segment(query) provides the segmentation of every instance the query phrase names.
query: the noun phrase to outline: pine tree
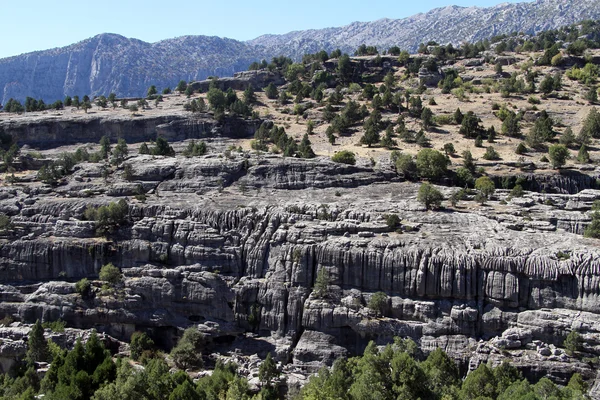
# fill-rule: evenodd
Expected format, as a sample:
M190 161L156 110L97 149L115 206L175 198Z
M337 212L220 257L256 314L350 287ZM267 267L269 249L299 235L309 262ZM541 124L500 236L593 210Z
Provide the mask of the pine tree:
M38 319L33 326L29 334L28 341L27 359L31 362L43 362L48 361L49 355L49 351L48 344L44 337L44 329L41 323Z
M387 149L391 149L397 146L397 142L393 138L393 130L391 126L389 126L386 130L386 132L384 136L381 140L381 141L380 145L385 148Z
M316 156L313 150L307 133L305 133L299 146L298 149L299 154L301 158L313 158Z
M259 375L258 375L260 382L267 386L271 386L273 381L279 374L276 364L272 358L270 351L265 360L261 364L259 368Z
M585 144L581 144L583 145L581 146L577 156L577 161L581 163L588 163L590 160L589 151L588 153L587 147Z

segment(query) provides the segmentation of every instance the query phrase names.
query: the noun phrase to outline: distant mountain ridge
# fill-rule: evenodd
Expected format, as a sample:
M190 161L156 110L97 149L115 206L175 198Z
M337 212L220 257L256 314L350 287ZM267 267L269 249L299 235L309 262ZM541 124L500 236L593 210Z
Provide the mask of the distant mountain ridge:
M113 34L102 34L66 47L29 53L0 60L0 103L4 104L10 97L22 100L27 96L51 101L62 98L66 95L99 95L114 92L119 96L141 96L152 83L159 88L172 87L181 79L188 81L204 79L209 76L227 76L247 68L251 62L279 55L300 59L302 55L323 49L330 51L337 48L350 53L363 43L383 49L396 45L414 52L420 43L434 40L441 43L471 42L501 34L516 31L534 33L567 25L586 19L600 19L600 3L596 0L538 0L530 3L502 4L488 8L448 6L399 20L383 19L371 22L356 22L343 27L291 32L283 35L264 35L247 42L224 38L201 36L186 36L150 43Z

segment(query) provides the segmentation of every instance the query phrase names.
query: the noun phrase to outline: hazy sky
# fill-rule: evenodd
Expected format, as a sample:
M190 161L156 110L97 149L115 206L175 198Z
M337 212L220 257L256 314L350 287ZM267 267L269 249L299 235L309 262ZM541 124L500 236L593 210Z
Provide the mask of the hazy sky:
M3 33L0 42L0 58L32 51L64 46L106 32L114 33L151 42L184 35L203 35L227 37L240 40L248 40L267 33L284 33L295 30L341 26L356 21L368 21L384 18L402 18L438 7L451 5L488 7L503 2L521 2L525 0L422 0L418 1L392 0L302 0L298 1L280 0L270 1L250 0L245 1L237 0L211 1L199 0L174 1L164 0L62 0L58 1L44 0L14 1L0 0L0 26Z

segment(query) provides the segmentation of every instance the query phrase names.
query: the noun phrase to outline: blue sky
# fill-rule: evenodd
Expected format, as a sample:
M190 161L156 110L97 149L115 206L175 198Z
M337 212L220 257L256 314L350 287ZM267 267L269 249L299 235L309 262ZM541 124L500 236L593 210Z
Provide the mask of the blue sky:
M267 33L285 33L289 31L345 25L355 21L369 21L381 18L402 18L438 7L451 5L488 7L503 2L520 2L524 0L422 0L418 1L378 0L306 0L294 1L226 0L222 1L188 0L184 1L154 0L64 0L56 1L46 0L14 1L3 0L0 9L2 17L0 24L3 34L0 43L0 58L32 51L64 46L106 32L115 33L151 42L184 35L212 35L242 40L248 40Z

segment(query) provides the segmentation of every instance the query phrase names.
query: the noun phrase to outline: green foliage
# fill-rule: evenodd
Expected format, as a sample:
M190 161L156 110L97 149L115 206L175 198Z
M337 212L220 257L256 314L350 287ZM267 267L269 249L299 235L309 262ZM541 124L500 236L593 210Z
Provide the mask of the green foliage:
M478 199L483 205L495 191L495 185L490 178L486 176L482 176L475 181L475 187L478 191L480 196Z
M190 327L185 330L183 336L172 350L170 354L173 361L177 367L182 369L202 367L203 363L202 358L201 351L204 344L204 336L194 327Z
M447 156L455 154L456 151L453 144L451 143L446 143L445 145L444 143L443 149L444 151Z
M150 154L158 156L174 156L175 152L166 139L162 136L158 136L153 147L149 151Z
M86 278L82 278L82 279L78 281L75 285L75 291L79 294L84 298L86 298L90 293L91 288L91 284L89 280Z
M481 132L481 128L479 124L480 120L471 110L467 114L462 117L461 126L459 133L463 135L467 138L476 138L479 134ZM457 118L456 112L454 117Z
M343 150L336 153L331 157L332 161L339 163L350 164L348 165L353 165L356 163L355 154L352 152L347 150Z
M186 157L193 157L205 155L207 151L207 147L205 142L204 141L196 142L195 140L191 140L186 149L184 150L182 154Z
M5 233L13 229L13 225L10 217L3 213L0 213L0 233Z
M416 161L416 165L419 176L422 178L433 180L437 180L446 175L447 171L448 159L444 154L432 149L421 149L417 155Z
M38 319L33 326L29 334L27 344L28 345L26 357L30 362L44 362L49 360L49 350L48 345L44 337L44 329L41 322Z
M582 68L574 67L570 69L566 72L567 77L572 80L576 80L580 82L585 85L593 85L598 77L600 73L600 68L596 65L592 63L588 63Z
M584 121L583 126L580 132L579 137L587 139L579 139L578 141L581 143L585 143L591 138L600 138L600 115L596 108L592 108Z
M406 179L413 179L417 177L417 166L412 156L398 152L396 152L395 157L395 161L393 160L395 164L397 172L403 174Z
M146 143L142 143L140 146L138 153L141 154L150 154L150 150L147 144Z
M384 217L386 221L386 224L390 230L395 230L399 227L401 222L400 217L396 214L388 214L384 216Z
M66 326L66 322L60 319L53 321L49 322L49 321L43 323L42 325L44 329L49 329L53 332L55 332L60 333L65 331Z
M298 155L302 158L313 158L316 156L312 148L311 143L308 137L308 133L305 133L298 147Z
M516 184L511 191L510 195L513 197L521 197L524 195L524 191L522 186L520 184Z
M127 218L129 210L127 200L121 199L117 202L111 202L109 205L101 206L97 208L90 206L84 211L84 219L91 221L96 221L96 233L100 235L108 234L113 232L121 225L127 222Z
M374 311L378 315L384 315L388 305L388 296L383 292L377 292L372 295L367 303L367 307Z
M272 99L277 99L279 96L279 92L276 86L272 83L270 83L264 90L267 97L267 98Z
M318 271L313 290L313 293L316 298L325 298L328 296L329 292L330 277L328 272L325 268L321 267Z
M265 384L267 386L271 386L275 378L279 377L279 370L278 370L275 362L272 358L270 351L264 360L259 367L259 372L258 377L261 383Z
M510 110L503 121L501 130L504 135L511 137L519 137L521 134L520 125L520 121L517 115Z
M516 154L518 155L522 155L526 153L527 153L528 149L527 148L523 142L520 142L515 151Z
M570 157L570 153L566 146L559 144L550 146L549 151L550 160L552 164L553 168L559 168L563 166Z
M389 126L386 130L384 137L381 139L380 144L383 147L387 149L391 149L397 146L397 141L392 137L394 137L393 130L392 126Z
M179 92L180 93L184 93L187 88L187 82L183 80L180 80L175 90Z
M421 365L426 377L430 384L429 387L434 393L445 394L449 394L451 387L458 386L460 382L459 376L459 371L454 361L441 349L439 348L430 353L426 360Z
M124 161L128 154L128 147L126 142L123 138L119 138L117 144L114 149L112 153L112 163L116 165L120 164Z
M464 381L462 387L462 394L465 399L481 399L488 398L492 399L496 398L497 392L497 382L493 372L486 364L482 363L477 369L469 374Z
M443 196L441 192L428 182L425 182L420 186L417 197L417 200L422 203L428 209L435 208L439 208L443 199Z
M581 163L586 163L590 162L590 157L589 153L585 144L582 144L579 150L577 157L577 161Z
M100 386L106 382L112 382L116 376L116 367L111 358L110 354L99 340L97 334L93 333L84 347L79 339L72 351L59 353L52 363L41 384L42 390L48 399L89 399Z
M135 331L132 335L130 340L130 344L131 358L136 361L140 359L143 353L151 351L154 349L154 341L144 332Z
M567 353L572 356L579 352L583 349L583 339L580 334L576 330L572 330L567 336L564 341L563 345Z
M500 158L500 156L493 146L488 146L485 153L482 157L486 160L499 160Z
M122 278L120 269L116 267L111 263L109 263L101 267L99 274L99 279L112 285L120 283Z
M421 117L423 129L428 129L433 126L434 122L434 115L430 108L426 107L424 107L421 114Z

